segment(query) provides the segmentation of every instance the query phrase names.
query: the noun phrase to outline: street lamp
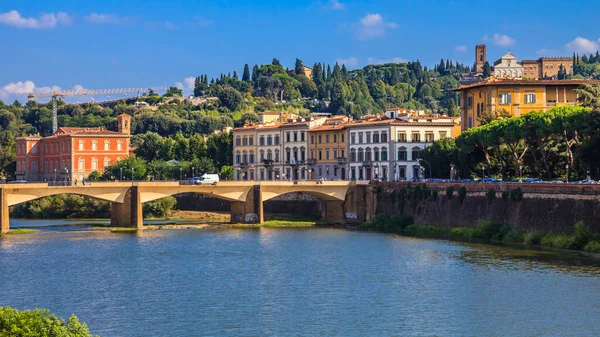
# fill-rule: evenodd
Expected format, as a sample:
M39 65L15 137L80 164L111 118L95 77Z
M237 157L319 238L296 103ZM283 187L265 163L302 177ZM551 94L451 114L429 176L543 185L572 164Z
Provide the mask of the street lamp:
M519 176L522 177L523 176L522 171L522 165L520 165L519 168Z
M567 163L566 168L566 183L570 182L569 181L569 166Z
M429 178L432 178L432 171L430 163L426 160L421 158L419 158L419 160L424 162L427 163L429 170ZM426 175L424 175L425 177L426 179Z
M124 180L123 179L123 171L122 173L123 169L124 168L120 167L120 181Z
M182 179L182 169L180 166L180 182Z
M57 171L55 167L54 172L54 182L56 182L56 173Z
M67 182L69 179L68 170L69 169L65 167L65 170L66 178L65 178Z
M483 166L482 169L482 179L486 178L485 177L485 166Z
M132 166L131 171L131 177L132 183L133 185L134 177L134 169Z
M190 176L195 177L195 171L194 173L195 169L196 168L192 167L192 175Z

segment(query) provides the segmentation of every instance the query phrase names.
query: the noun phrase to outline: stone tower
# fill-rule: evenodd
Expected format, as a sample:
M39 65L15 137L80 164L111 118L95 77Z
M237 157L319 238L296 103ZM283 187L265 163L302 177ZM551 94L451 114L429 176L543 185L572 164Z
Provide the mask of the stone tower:
M475 62L476 65L475 70L476 73L483 73L483 66L486 61L486 45L484 44L478 44L480 45L476 45L476 49Z
M133 117L127 114L122 114L118 116L117 115L118 131L120 133L130 135L131 133L131 118Z

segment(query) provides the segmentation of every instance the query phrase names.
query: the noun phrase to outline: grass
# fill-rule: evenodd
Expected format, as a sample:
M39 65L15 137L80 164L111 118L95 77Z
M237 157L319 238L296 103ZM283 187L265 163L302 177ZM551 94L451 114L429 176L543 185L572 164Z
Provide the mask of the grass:
M138 229L136 228L116 227L118 228L111 228L110 230L111 232L122 233L133 233L138 231Z
M283 220L268 220L270 221L266 221L260 226L263 227L269 227L273 228L284 227L311 227L317 225L317 221L303 221Z
M11 229L13 230L9 230L7 234L18 234L16 235L23 234L27 234L36 233L37 231L38 230L30 229Z

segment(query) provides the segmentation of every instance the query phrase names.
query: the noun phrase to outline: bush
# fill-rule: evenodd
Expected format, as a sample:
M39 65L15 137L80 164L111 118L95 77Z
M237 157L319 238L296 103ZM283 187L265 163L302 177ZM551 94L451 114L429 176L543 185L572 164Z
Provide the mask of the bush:
M574 226L574 242L575 248L573 249L584 249L584 248L588 243L592 237L592 236L589 230L583 222L584 221L578 221Z
M600 240L594 240L596 241L591 241L584 247L584 251L589 252L596 253L600 253Z
M510 191L510 199L515 202L517 202L521 201L523 197L523 193L519 186L517 188Z
M503 201L507 201L509 199L510 193L509 191L502 191L502 199Z
M439 200L438 199L438 192L439 191L436 190L432 191L432 199L435 201Z
M412 235L418 236L429 237L447 237L451 235L451 231L450 229L432 226L418 225L408 225L405 229L405 233Z
M482 238L486 239L491 240L501 241L505 235L511 231L510 227L501 223L480 219L478 222L477 228L480 230Z
M93 182L100 181L100 180L102 176L98 171L94 171L90 173L87 179L88 181Z
M503 236L502 240L503 242L512 243L522 243L524 242L524 238L523 234L515 230L511 230Z
M75 315L71 315L67 322L57 317L45 309L40 309L20 311L7 307L0 307L0 336L21 336L25 337L30 336L61 337L92 337L86 324L79 321Z
M557 248L562 249L573 249L575 245L575 240L574 236L564 234L554 233L547 233L541 240L541 245L549 247Z
M452 186L450 186L446 188L446 196L448 200L452 199L452 196L454 192L454 187Z
M532 231L525 233L523 237L523 243L529 245L538 245L540 244L543 237L544 237L544 233L543 232L535 231Z
M144 216L148 218L153 217L164 217L169 215L174 208L177 202L175 198L171 196L151 201L143 204L143 212Z
M459 228L453 228L451 231L452 236L458 238L465 238L469 239L482 238L482 234L479 228L457 227Z
M486 193L486 197L488 201L489 204L491 204L493 200L494 200L496 195L496 191L493 189L489 189Z

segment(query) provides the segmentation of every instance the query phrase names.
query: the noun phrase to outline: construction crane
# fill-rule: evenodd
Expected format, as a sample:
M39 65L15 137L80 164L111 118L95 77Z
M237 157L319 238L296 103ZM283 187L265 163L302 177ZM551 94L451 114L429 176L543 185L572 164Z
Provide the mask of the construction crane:
M57 100L63 97L82 96L104 95L119 94L124 94L132 92L136 92L139 96L147 91L154 92L169 89L166 87L152 87L148 88L133 88L111 89L89 90L85 89L79 90L58 90L46 93L42 93L36 94L32 93L28 95L28 100L31 101L37 98L42 98L51 97L53 114L52 119L52 131L53 135L58 129L57 114Z

